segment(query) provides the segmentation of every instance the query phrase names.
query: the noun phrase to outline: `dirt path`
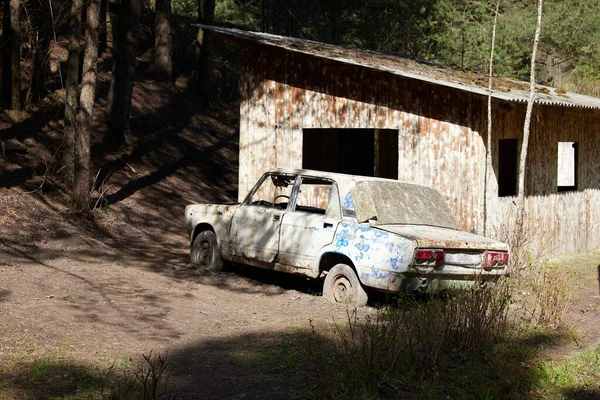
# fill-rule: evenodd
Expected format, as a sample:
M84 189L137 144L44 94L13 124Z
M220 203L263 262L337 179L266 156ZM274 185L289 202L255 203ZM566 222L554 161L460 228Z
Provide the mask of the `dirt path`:
M57 217L52 225L55 232L32 237L24 220L21 224L5 223L15 234L0 236L0 356L1 398L61 396L77 393L78 389L58 382L61 377L77 376L83 371L91 376L115 363L121 365L150 352L167 352L177 365L173 377L181 398L237 398L244 394L253 398L280 397L294 386L300 391L304 383L301 376L291 380L277 371L267 375L258 364L276 350L283 335L299 330L308 331L310 319L318 326L330 325L333 317L343 321L346 310L330 304L310 291L318 290L301 279L239 268L235 271L212 274L191 269L186 262L188 246L183 228L174 221L168 229L161 230L160 226L129 226L129 236L93 237L85 225L78 226ZM53 365L48 379L32 386L31 373L37 360L51 360ZM25 207L19 203L21 196L3 196L5 206L17 216L24 215ZM104 221L104 232L119 231L119 219L113 214ZM39 201L40 212L50 214L50 210ZM27 217L27 221L36 221L34 213Z
M2 293L0 337L4 338L0 355L0 364L14 362L26 346L24 357L32 361L37 356L54 355L74 365L106 367L116 360L124 360L151 351L169 353L185 370L177 370L176 378L184 381L183 393L204 398L220 398L244 392L272 390L264 385L266 377L255 376L251 371L243 371L235 364L224 364L230 357L259 357L248 353L269 351L269 341L276 347L282 333L298 328L307 329L309 317L320 324L328 324L333 316L344 318L344 311L327 303L320 297L254 280L232 273L202 275L188 270L157 273L135 262L113 261L114 255L107 252L104 257L85 257L75 260L64 256L45 261L27 255L3 257L0 272Z

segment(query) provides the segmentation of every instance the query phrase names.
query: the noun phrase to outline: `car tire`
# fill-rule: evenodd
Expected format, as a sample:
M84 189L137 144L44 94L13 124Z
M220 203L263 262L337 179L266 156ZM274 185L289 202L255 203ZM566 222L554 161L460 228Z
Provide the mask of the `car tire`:
M220 255L215 233L211 231L206 230L199 233L194 240L191 247L190 259L190 263L199 267L212 271L221 271L223 267L223 261Z
M336 303L350 304L358 307L367 305L368 296L361 284L354 270L349 266L345 264L337 264L326 275L323 288L323 295L329 302Z

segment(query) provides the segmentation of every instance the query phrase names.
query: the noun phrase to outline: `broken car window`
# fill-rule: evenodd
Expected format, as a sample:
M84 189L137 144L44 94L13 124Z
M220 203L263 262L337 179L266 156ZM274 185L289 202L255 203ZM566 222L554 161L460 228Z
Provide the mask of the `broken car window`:
M248 203L250 205L276 208L284 210L287 207L293 186L295 177L287 175L271 175L266 177L258 189L251 198Z
M326 215L332 217L341 217L339 197L336 185L331 181L309 178L303 178L300 186L296 202L295 210L299 211Z

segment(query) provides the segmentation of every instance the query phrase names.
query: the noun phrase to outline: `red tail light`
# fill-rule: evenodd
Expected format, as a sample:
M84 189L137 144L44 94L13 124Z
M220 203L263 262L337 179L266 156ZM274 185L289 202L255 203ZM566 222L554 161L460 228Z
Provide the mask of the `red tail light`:
M430 249L424 250L420 249L415 251L414 264L417 266L432 266L436 268L441 268L444 264L444 250L436 250Z
M504 252L500 252L486 251L485 256L483 268L486 270L490 270L494 268L502 267L508 264L509 258L509 254Z

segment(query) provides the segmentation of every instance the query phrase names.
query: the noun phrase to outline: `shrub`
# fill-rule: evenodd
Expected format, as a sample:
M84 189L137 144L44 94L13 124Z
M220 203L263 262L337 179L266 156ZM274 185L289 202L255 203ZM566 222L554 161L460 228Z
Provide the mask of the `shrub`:
M387 307L377 311L373 316L367 315L362 322L356 311L348 312L346 325L342 326L336 323L334 346L322 346L326 342L313 330L316 338L313 355L320 377L333 378L335 384L331 389L345 396L361 398L375 396L386 390L397 391L410 384L412 379L426 375L438 375L444 367L451 364L455 367L468 359L469 354L485 351L504 339L509 332L508 312L511 298L508 285L502 280L497 285L482 289L460 291L444 298L432 297L424 301L409 297L401 298L397 307Z
M122 377L118 378L114 376L115 368L114 364L109 367L104 375L103 384L99 391L102 399L116 400L127 399L144 400L175 399L174 391L169 382L170 375L172 371L172 366L168 361L167 354L153 354L151 350L149 354L142 354L142 358L134 363L132 369L124 370Z

